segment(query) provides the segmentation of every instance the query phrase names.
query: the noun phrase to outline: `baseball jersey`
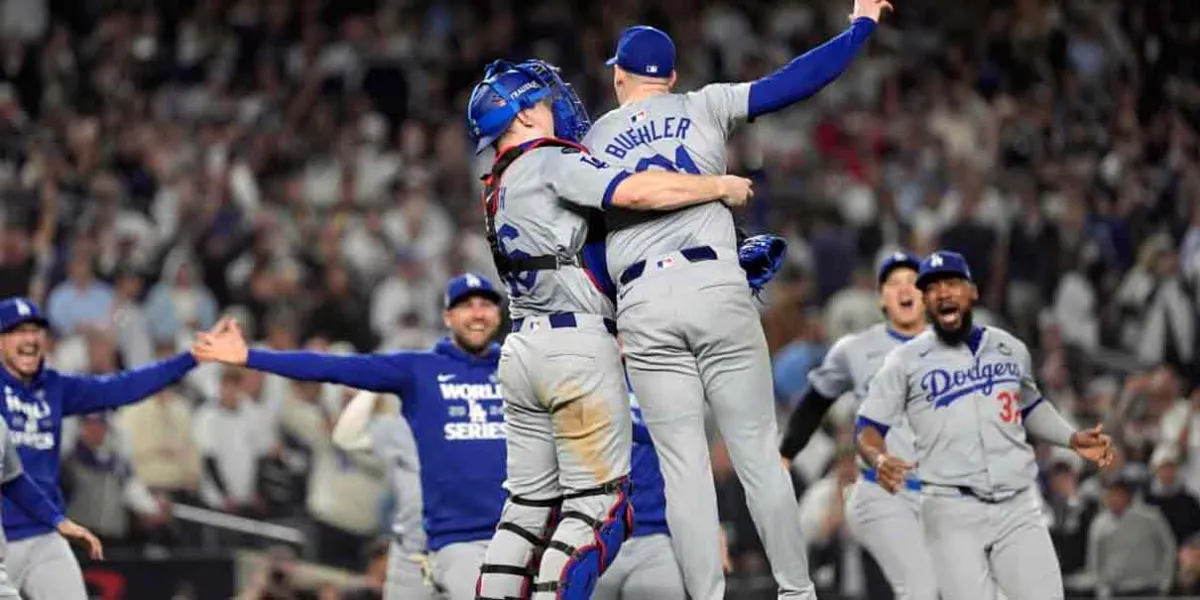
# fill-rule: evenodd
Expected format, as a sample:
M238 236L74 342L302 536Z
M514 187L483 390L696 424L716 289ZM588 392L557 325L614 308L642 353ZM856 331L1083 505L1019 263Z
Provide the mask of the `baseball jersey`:
M880 323L859 332L844 336L833 345L819 366L808 374L809 384L824 397L835 400L848 392L853 394L857 409L867 395L868 388L888 353L911 339ZM886 439L888 452L908 462L912 462L916 457L913 434L906 417L902 416L888 432Z
M888 431L906 416L915 434L916 452L923 484L968 488L984 498L1007 498L1033 485L1036 472L1033 447L1027 441L1022 419L1042 397L1033 376L1032 361L1026 345L1007 332L993 327L975 327L965 343L952 346L943 343L931 329L889 353L878 373L872 378L866 398L859 411L860 424L874 424Z
M500 251L511 258L557 255L567 258L576 256L582 251L589 236L589 216L610 206L616 188L630 173L622 169L611 167L593 156L574 147L543 146L530 149L514 161L502 174L496 190L494 224ZM513 273L504 278L509 287L510 297L509 307L512 318L564 312L575 312L612 317L612 303L585 268L568 266L558 269Z
M422 523L423 499L420 488L419 457L416 442L411 429L403 418L397 415L386 415L372 420L368 428L373 452L387 463L396 503L391 531L405 548L411 550L423 550L427 543L427 537Z
M484 355L476 356L462 350L445 337L429 352L410 351L347 356L298 351L281 352L253 349L248 354L247 367L299 380L332 382L358 389L395 394L401 398L401 413L410 427L420 459L420 484L423 502L423 524L428 540L428 550L434 551L453 543L491 539L507 495L503 488L507 457L501 389L496 376L500 346L493 344Z
M600 159L636 172L654 168L666 171L718 175L726 173L726 141L733 128L747 117L751 83L711 84L691 93L654 95L610 111L595 122L582 143ZM606 212L608 266L611 277L617 281L620 273L637 261L695 246L736 248L735 220L728 207L719 202L710 202L668 212L641 212L618 209Z
M28 385L0 367L0 390L3 394L0 412L9 429L9 434L26 472L60 512L65 509L60 486L61 430L64 417L115 409L148 397L183 378L197 364L189 352L173 358L115 374L99 376L67 375L43 366ZM9 542L53 532L53 527L28 515L8 498L4 498L2 514L4 533Z

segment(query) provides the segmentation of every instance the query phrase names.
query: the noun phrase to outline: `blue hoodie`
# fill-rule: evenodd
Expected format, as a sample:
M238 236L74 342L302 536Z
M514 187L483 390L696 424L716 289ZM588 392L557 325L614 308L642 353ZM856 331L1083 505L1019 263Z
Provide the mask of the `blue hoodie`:
M83 376L62 374L52 369L42 367L28 385L0 367L0 385L3 396L0 411L8 426L26 472L45 493L58 511L63 513L64 505L60 487L60 446L63 417L111 410L141 400L180 380L196 363L189 352L139 368L105 376ZM15 503L6 496L2 502L2 517L5 536L11 542L55 531L53 524L34 517L17 507Z
M633 490L631 500L634 512L634 537L658 534L669 534L665 513L666 504L665 493L665 484L661 474L659 462L649 432L642 419L641 411L636 398L631 392L630 398L633 415L633 443L631 459L631 477Z
M502 400L496 374L499 358L499 346L494 344L480 357L465 352L446 338L437 343L433 350L344 356L305 352L250 351L246 366L297 380L330 382L370 391L395 394L403 400L401 412L409 424L417 444L424 508L424 525L428 538L428 549L433 552L449 544L491 539L507 496L503 487L506 471L506 453Z

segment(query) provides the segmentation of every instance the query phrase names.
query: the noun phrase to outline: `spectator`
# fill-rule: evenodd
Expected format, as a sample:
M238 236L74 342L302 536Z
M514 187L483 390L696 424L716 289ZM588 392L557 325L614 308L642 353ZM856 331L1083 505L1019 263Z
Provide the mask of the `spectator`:
M1146 497L1147 504L1158 508L1169 524L1176 540L1186 540L1200 530L1200 502L1183 484L1179 475L1179 455L1173 444L1167 443L1159 447L1151 458L1150 466L1153 476Z
M1169 446L1177 453L1181 467L1181 475L1184 485L1193 496L1200 497L1200 386L1192 392L1187 401L1177 401L1163 414L1160 426L1163 444Z
M357 352L369 352L377 347L378 341L370 326L368 304L356 291L359 287L354 285L347 270L339 265L330 265L325 272L317 306L309 317L310 325L306 338L317 336L329 339L344 339L352 344Z
M216 323L217 311L216 300L197 278L197 267L190 257L178 252L168 258L162 272L162 281L151 290L146 302L146 310L153 337L157 343L173 341L183 334L211 328Z
M202 472L200 491L202 500L211 507L233 513L261 513L265 508L256 493L258 459L269 449L263 439L265 420L258 407L244 390L245 380L242 370L227 368L222 371L218 397L207 401L197 412L194 423L196 445L201 458Z
M80 328L102 328L108 324L111 317L114 300L114 294L111 287L95 278L91 255L84 244L77 244L67 266L68 279L55 287L50 294L47 307L47 314L54 331L61 336L68 336L80 332Z
M1067 461L1054 461L1049 468L1047 476L1048 482L1046 499L1051 520L1050 533L1060 564L1066 589L1078 592L1091 589L1092 585L1087 566L1088 532L1100 508L1093 499L1086 498L1081 494L1078 471L1072 463Z
M1178 552L1178 567L1175 582L1172 588L1171 597L1195 597L1200 596L1200 533L1187 539Z
M335 447L332 442L331 433L342 404L340 397L336 412L329 411L319 400L323 384L308 382L292 382L293 393L285 405L282 415L283 432L305 445L312 454L306 506L315 523L318 560L347 568L355 568L361 550L380 529L378 507L385 490L384 467L375 456L361 453L349 454Z
M161 534L169 519L167 498L153 495L143 482L134 476L128 460L119 450L110 437L107 416L102 413L82 416L77 444L64 459L62 467L64 490L68 499L66 510L68 517L93 531L112 547L131 544L136 528L149 535ZM130 512L137 517L136 524L130 517Z
M853 285L840 291L830 298L825 309L825 335L828 339L836 340L850 333L861 331L883 320L880 304L876 288L874 269L860 266L854 273Z
M376 289L372 297L370 310L372 327L381 338L387 339L399 329L401 319L407 314L416 314L422 327L436 328L441 326L441 313L439 307L440 283L435 280L417 254L410 250L404 250L398 254L396 272L383 281Z
M143 285L142 277L129 269L119 272L115 281L112 321L112 329L116 336L123 364L133 368L150 363L154 359L153 344L150 336L148 320L140 302Z
M365 549L366 567L360 582L343 591L341 600L381 600L388 569L388 562L389 540L383 538L372 541Z
M180 395L176 388L167 388L148 400L122 409L117 416L117 425L130 447L130 460L134 475L154 492L175 501L192 503L199 491L200 477L200 455L193 437L194 426L191 407L188 400Z
M1136 483L1127 476L1120 474L1108 480L1104 496L1104 509L1093 522L1088 533L1088 569L1096 584L1098 598L1153 596L1164 594L1169 590L1173 576L1176 546L1170 527L1159 511L1136 500Z

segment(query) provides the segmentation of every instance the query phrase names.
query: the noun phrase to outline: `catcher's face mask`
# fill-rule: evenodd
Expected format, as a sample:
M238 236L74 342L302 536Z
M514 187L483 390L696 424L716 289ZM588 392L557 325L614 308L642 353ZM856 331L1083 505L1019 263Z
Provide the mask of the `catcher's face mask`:
M526 73L539 81L550 90L548 99L554 117L555 137L574 142L579 143L590 129L591 123L585 107L571 86L560 77L560 69L542 60L532 59L515 66L515 69Z

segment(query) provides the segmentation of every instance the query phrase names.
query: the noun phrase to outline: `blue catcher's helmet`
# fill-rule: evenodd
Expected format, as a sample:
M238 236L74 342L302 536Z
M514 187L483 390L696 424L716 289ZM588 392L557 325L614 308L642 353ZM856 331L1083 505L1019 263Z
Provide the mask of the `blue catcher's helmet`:
M521 111L531 109L540 101L549 99L554 121L554 136L578 143L590 127L590 121L582 104L569 85L560 78L556 67L540 60L531 60L516 65L505 61L495 61L487 67L484 78L473 90L467 107L467 124L470 137L476 144L476 154L481 152L503 134Z

